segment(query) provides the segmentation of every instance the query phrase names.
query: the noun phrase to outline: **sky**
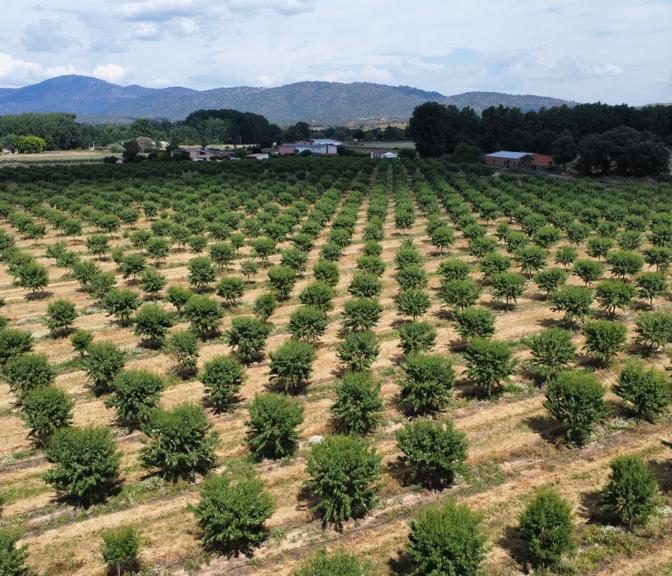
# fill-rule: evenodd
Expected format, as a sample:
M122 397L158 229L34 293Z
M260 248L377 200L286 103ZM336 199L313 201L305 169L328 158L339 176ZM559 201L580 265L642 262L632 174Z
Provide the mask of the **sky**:
M449 95L476 90L551 96L586 102L641 104L672 101L672 0L517 0L68 0L40 0L35 4L12 2L12 8L4 8L0 22L0 87L20 87L62 74L85 74L123 85L138 84L151 87L184 86L197 89L242 85L267 87L307 80L348 82L359 81L412 86Z

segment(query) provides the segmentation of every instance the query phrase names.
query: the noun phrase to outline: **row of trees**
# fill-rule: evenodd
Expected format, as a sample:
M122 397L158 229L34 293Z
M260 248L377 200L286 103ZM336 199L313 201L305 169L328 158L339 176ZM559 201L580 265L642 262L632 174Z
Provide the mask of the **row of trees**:
M625 106L581 105L571 108L566 106L522 114L520 110L501 107L486 109L480 118L470 109L459 110L455 107L429 102L417 107L410 120L409 129L418 151L422 156L431 157L453 154L462 161L472 159L469 148L490 152L501 149L552 154L556 163L563 166L580 155L579 171L584 174L614 174L641 176L668 173L669 153L665 147L672 137L672 106L658 106L636 109Z

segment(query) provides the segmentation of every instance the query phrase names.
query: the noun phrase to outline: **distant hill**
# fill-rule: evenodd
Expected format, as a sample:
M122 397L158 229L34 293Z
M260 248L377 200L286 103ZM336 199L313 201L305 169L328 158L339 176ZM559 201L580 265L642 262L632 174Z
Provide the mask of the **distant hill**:
M81 121L105 121L112 122L137 118L164 118L179 121L195 110L228 108L261 114L277 124L289 124L302 120L313 123L350 124L365 122L406 121L415 107L427 101L436 101L461 107L470 106L480 113L486 107L500 105L518 107L524 111L575 103L554 98L528 95L514 95L491 92L469 92L453 96L449 96L405 86L392 86L370 83L301 82L272 88L234 87L199 91L181 87L154 89L136 85L121 86L90 77L67 75L50 79L37 84L15 89L0 89L0 115L34 112L68 112L76 114Z

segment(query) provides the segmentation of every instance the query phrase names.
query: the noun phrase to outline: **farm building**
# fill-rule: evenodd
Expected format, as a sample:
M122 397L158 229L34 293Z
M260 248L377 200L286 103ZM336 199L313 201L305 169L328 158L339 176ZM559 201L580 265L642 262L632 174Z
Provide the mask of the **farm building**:
M378 150L370 152L370 158L377 159L399 159L399 153L394 151L384 150Z
M498 151L485 156L485 163L491 166L508 168L528 165L532 165L533 155L534 154L527 152Z
M543 154L528 152L498 151L485 156L485 163L491 166L507 168L530 166L543 167L547 168L553 166L552 156Z
M233 154L231 152L227 152L215 149L206 148L199 146L195 146L180 148L178 152L187 152L191 161L199 161L218 160L230 158Z
M314 155L337 155L339 147L344 144L340 141L329 139L311 139L282 144L278 148L278 154L283 155L297 155L305 152L309 152Z

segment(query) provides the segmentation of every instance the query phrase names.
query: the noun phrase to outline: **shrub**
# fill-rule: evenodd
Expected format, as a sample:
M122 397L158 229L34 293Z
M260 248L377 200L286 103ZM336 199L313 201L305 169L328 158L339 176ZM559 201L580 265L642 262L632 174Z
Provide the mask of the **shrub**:
M620 397L631 405L633 411L638 418L654 422L665 410L672 400L672 389L666 374L654 368L647 368L645 364L640 361L632 360L625 365L613 390Z
M80 329L71 334L70 341L74 350L79 353L80 357L82 358L84 357L89 346L93 340L93 335L91 332L81 329Z
M71 425L72 419L72 411L74 404L65 392L54 386L41 386L33 390L24 397L22 404L22 417L32 436L41 444L46 443L56 430Z
M535 246L528 246L530 247L523 248L516 254L522 271L530 277L531 277L533 273L545 268L547 257L547 251L541 247Z
M354 298L345 302L343 316L343 326L346 331L359 331L368 330L374 327L378 322L382 313L382 307L377 300L369 298Z
M373 449L356 437L335 435L326 438L321 442L313 446L306 465L306 470L309 477L306 486L317 500L317 504L313 508L325 524L334 524L336 528L340 528L343 522L351 518L357 518L365 516L375 503L375 497L379 488L377 483L381 475L380 458Z
M407 266L422 266L423 262L423 258L415 247L410 243L403 243L395 255L395 265L398 270Z
M545 292L547 299L563 285L564 285L567 279L567 273L563 270L559 268L548 268L537 273L535 277L535 282L539 288Z
M20 533L9 528L0 528L0 573L4 576L27 576L29 573L25 563L27 558L27 546L16 546L21 537Z
M610 253L607 258L607 262L613 275L619 278L624 278L627 276L633 276L640 272L644 264L644 260L642 256L634 252L620 251Z
M190 260L187 265L188 273L187 279L189 283L195 290L200 291L207 289L216 279L216 272L211 260L207 257L197 257Z
M216 242L210 246L209 251L210 257L217 267L221 269L229 266L236 256L236 252L233 246L227 242Z
M298 445L298 434L296 429L303 421L303 409L297 402L283 394L268 392L256 396L249 405L248 410L249 417L246 423L248 429L247 440L250 449L257 459L269 458L274 459L280 459L294 454Z
M217 285L217 293L224 301L225 305L230 307L238 304L244 293L245 286L243 280L237 277L223 277Z
M86 350L87 354L85 358L85 368L88 377L93 389L96 394L104 394L112 391L112 383L117 374L123 369L125 362L125 354L120 350L112 342L101 342L97 343L91 343Z
M357 372L344 375L341 381L335 387L336 399L331 408L331 413L337 430L341 433L362 435L367 434L374 430L378 424L383 410L383 403L380 393L380 385L376 384L370 374L365 372Z
M192 331L203 338L218 332L220 320L223 316L223 312L221 307L218 302L206 296L200 295L194 295L188 301L185 306L184 311L185 316L190 322Z
M429 308L431 303L428 295L423 289L415 288L411 288L400 291L395 300L397 308L400 315L410 317L414 320L425 313Z
M637 277L636 282L640 298L648 300L650 307L653 308L653 300L658 297L664 295L667 289L667 282L665 274L661 272L643 272Z
M606 512L613 517L620 523L626 525L631 529L635 524L645 524L655 511L655 502L658 490L657 482L653 473L640 456L632 455L621 455L610 462L611 473L608 483L601 492L601 503Z
M511 259L497 252L491 252L493 253L486 254L481 261L479 267L485 278L488 279L497 274L503 273L508 271L511 265Z
M629 306L636 293L635 287L632 285L623 281L615 280L607 280L600 283L597 287L595 294L599 307L613 317L617 309L624 309Z
M38 291L42 291L49 283L48 271L45 266L37 262L29 261L19 266L16 273L18 284L23 288L30 289L32 294L34 294Z
M147 304L140 307L134 318L134 333L143 338L149 343L153 345L161 345L169 329L174 325L175 321L173 314L156 304Z
M244 277L245 276L247 282L251 281L252 277L256 275L258 271L258 265L254 260L248 259L240 262L240 270Z
M124 257L119 264L119 270L124 279L136 280L143 272L145 270L146 264L145 258L142 254L134 253Z
M411 322L402 325L399 329L400 339L400 346L405 355L423 352L431 350L435 344L436 340L436 331L431 324L424 322Z
M666 272L672 262L672 248L662 246L658 247L654 246L644 251L644 255L646 263L656 267L656 271Z
M379 354L380 348L377 337L369 331L349 333L337 346L337 356L347 369L354 371L365 371L369 369Z
M140 460L143 466L158 468L162 476L175 480L180 478L191 479L196 472L204 473L214 465L216 459L214 448L218 440L216 432L211 431L211 426L202 407L195 404L186 403L177 406L171 410L156 410L145 428L145 432L150 439L140 452Z
M529 364L534 374L544 382L552 380L574 360L576 355L576 350L572 340L571 333L557 328L550 328L530 338L527 343L531 352L531 359Z
M337 551L330 553L322 550L315 556L303 564L294 574L294 576L374 576L374 572L369 563L352 554L342 551Z
M124 288L113 288L104 296L102 304L108 315L116 317L117 321L123 326L129 325L131 316L140 305L140 299L138 293L132 290Z
M328 261L333 262L337 261L340 257L342 249L339 245L333 242L329 242L324 244L320 252L320 258Z
M366 272L356 271L354 272L352 280L348 289L349 293L356 297L367 298L374 298L378 296L382 290L382 282L374 275Z
M163 379L158 375L147 370L130 370L120 372L115 378L113 384L114 394L106 402L106 406L116 409L118 422L130 429L135 429L147 422L151 413L158 405L160 394L164 387Z
M399 269L395 275L395 279L397 282L401 291L416 289L424 289L427 285L427 276L421 266L409 265Z
M218 356L205 363L202 374L200 378L204 386L207 402L218 412L224 411L234 402L235 398L244 382L246 378L246 373L238 360L231 356Z
M313 269L313 274L316 280L323 282L334 288L338 283L340 276L338 266L336 263L324 259L320 259L316 263Z
M503 300L508 310L512 301L515 305L519 297L523 294L525 286L525 278L520 274L513 272L506 272L493 275L491 279L492 289L494 298L499 301Z
M440 298L448 307L459 310L463 310L468 307L473 306L477 301L480 295L480 287L472 280L468 278L461 280L453 280L445 281L441 286L439 293Z
M261 355L266 345L266 341L270 333L271 329L270 325L258 319L250 317L242 317L238 316L233 318L231 328L225 333L225 340L243 362L249 364L257 357Z
M288 393L294 393L304 386L312 373L312 367L315 357L315 349L311 344L291 339L270 353L270 381L278 388Z
M449 226L441 225L434 229L431 234L431 241L434 246L438 248L442 255L444 250L453 244L454 240L454 235L452 230Z
M554 490L546 490L538 493L530 502L520 517L518 529L528 548L528 554L533 564L537 566L554 566L560 561L563 554L573 549L573 529L571 505Z
M271 316L277 307L277 300L275 294L268 292L257 297L253 306L253 310L258 319L265 322Z
M457 330L463 340L469 340L476 337L481 338L489 338L495 333L495 315L488 309L481 307L468 307L457 315Z
M587 252L590 257L599 259L607 256L613 245L613 240L609 238L597 236L588 240L587 245Z
M411 522L409 541L405 550L412 565L414 576L436 576L441 575L478 576L485 556L485 539L480 528L481 517L464 506L458 505L451 499L440 507L431 507L421 512L417 518Z
M302 306L294 311L290 316L289 327L289 331L292 337L296 339L311 343L317 342L323 335L328 325L329 321L325 312L314 306Z
M98 300L102 303L105 297L115 285L116 281L114 273L110 272L98 272L92 276L86 290L87 293Z
M334 294L332 289L327 283L317 281L311 284L304 289L299 296L299 300L302 304L315 307L325 312L329 311L333 308L332 299Z
M299 273L305 271L308 258L308 253L295 247L291 247L281 251L281 261L282 265L290 268Z
M595 320L585 324L583 331L585 339L584 349L592 356L603 366L608 366L617 353L624 349L626 340L627 329L625 325L616 322L603 320Z
M544 405L551 415L565 426L565 439L569 442L580 446L585 444L592 432L595 425L606 413L604 398L605 391L603 387L591 373L580 371L566 371L558 374L556 378L548 383Z
M466 374L470 382L479 389L487 396L492 396L500 392L502 383L512 374L515 365L510 346L505 342L495 341L479 338L475 338L470 341L465 352L465 358L467 362Z
M139 538L135 529L129 526L124 526L105 531L102 536L101 556L108 567L116 571L117 576L125 573L134 571L137 567L138 561L137 557L139 549Z
M571 324L578 320L581 321L589 314L592 301L592 291L587 288L576 286L564 286L554 293L551 298L554 311L564 312L564 322Z
M261 262L265 266L268 262L269 256L275 252L275 241L265 236L260 238L256 238L252 243L252 250L254 254Z
M249 553L251 549L261 544L268 536L263 524L271 517L274 507L273 499L266 491L263 482L253 474L235 481L228 476L211 474L206 479L201 489L199 502L193 510L202 533L201 538L206 547L231 555L242 553Z
M439 355L416 354L408 356L403 364L404 378L401 383L400 401L407 411L413 414L423 414L440 410L447 404L451 394L455 379L455 374L451 361L447 357Z
M0 331L0 366L4 366L10 360L20 354L26 353L32 351L33 342L33 338L31 333L23 330L11 328L2 328Z
M119 453L110 429L105 427L85 427L83 428L61 428L54 433L45 451L46 460L55 465L44 475L45 481L59 491L66 493L69 497L86 506L104 499L112 487L117 483L120 459Z
M565 268L569 268L575 261L577 257L577 252L576 248L569 246L562 246L557 249L555 256L555 263L563 265Z
M575 262L573 272L577 276L588 286L599 279L603 273L603 265L598 261L590 259L580 259Z
M439 266L438 271L444 282L448 282L456 280L464 280L469 277L470 267L468 263L462 260L455 258L443 261Z
M451 422L444 424L440 422L427 420L417 420L407 424L401 429L396 432L396 438L399 449L403 452L402 460L411 467L415 480L429 487L439 488L452 484L456 473L460 471L467 456L467 443L465 435L455 430Z
M70 330L77 316L75 305L71 301L60 299L52 302L48 305L47 314L47 325L53 336L65 333Z
M199 354L199 346L197 336L192 332L187 330L172 333L168 338L166 342L166 351L176 364L176 372L183 378L188 377L195 374L197 370L197 361Z
M143 272L141 279L141 285L143 292L149 295L152 299L156 299L158 295L165 286L167 282L166 277L155 269L149 268Z
M278 265L271 267L268 272L268 276L270 284L274 290L278 300L283 301L288 300L296 281L296 274L295 270L286 266Z
M162 261L166 259L170 251L170 244L165 238L157 237L153 237L148 239L145 246L147 256L158 266Z
M366 256L380 256L382 253L382 246L378 241L374 241L370 240L365 242L362 250L362 254Z
M167 290L166 298L170 304L174 306L178 314L180 313L193 294L189 288L177 285L170 285Z
M362 255L357 260L357 269L366 272L373 274L378 277L382 276L386 266L384 261L378 256L368 255Z
M54 370L50 364L48 358L45 354L30 353L27 353L16 356L8 361L4 368L4 375L12 392L17 396L20 403L26 395L37 388L48 386L53 383L55 376Z
M636 320L636 331L637 335L636 340L638 344L647 348L650 352L663 347L672 341L672 314L663 312L646 312L639 315Z
M79 282L82 288L86 290L92 279L97 274L101 272L95 263L91 261L86 260L76 262L72 267L72 277Z

